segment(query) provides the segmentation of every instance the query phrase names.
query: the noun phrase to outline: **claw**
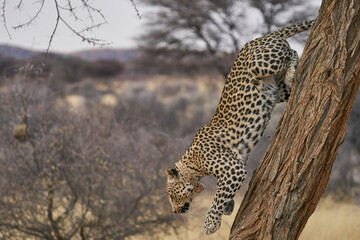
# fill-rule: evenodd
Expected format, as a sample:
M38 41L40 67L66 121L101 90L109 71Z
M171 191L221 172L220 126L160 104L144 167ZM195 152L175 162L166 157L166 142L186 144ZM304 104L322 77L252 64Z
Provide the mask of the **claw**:
M210 235L214 233L219 229L221 225L221 221L211 220L208 219L210 218L207 218L204 223L202 229L203 234L206 235Z

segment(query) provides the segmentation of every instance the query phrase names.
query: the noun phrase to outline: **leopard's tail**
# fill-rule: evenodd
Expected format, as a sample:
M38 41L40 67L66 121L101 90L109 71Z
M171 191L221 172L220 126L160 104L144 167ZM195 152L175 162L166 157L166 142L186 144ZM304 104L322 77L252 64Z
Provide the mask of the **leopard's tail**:
M280 29L274 32L267 34L269 36L277 36L286 39L291 37L297 34L310 29L314 26L315 20L310 20L312 21L306 21L294 24Z

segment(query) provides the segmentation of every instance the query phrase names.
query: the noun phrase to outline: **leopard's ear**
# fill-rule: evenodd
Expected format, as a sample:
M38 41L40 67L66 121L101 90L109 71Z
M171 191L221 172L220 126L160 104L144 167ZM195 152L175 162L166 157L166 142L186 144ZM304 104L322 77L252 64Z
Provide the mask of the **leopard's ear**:
M178 171L175 169L165 169L165 172L167 176L167 181L171 182L177 179L178 177Z

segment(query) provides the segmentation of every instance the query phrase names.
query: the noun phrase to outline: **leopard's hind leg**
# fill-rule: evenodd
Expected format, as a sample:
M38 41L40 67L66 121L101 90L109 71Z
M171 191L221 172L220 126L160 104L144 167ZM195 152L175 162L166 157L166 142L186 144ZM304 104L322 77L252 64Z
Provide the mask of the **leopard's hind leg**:
M291 87L284 82L282 81L281 80L278 84L278 92L277 103L287 102L290 96L291 92Z
M294 78L296 69L299 61L298 55L296 51L292 49L288 49L288 55L290 59L288 63L287 70L285 78L285 81L292 82Z

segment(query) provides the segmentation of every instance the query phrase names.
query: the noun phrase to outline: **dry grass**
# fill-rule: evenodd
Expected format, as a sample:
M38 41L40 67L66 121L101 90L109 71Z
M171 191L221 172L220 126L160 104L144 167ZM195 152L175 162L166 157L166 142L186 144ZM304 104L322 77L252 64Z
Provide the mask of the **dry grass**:
M316 210L309 220L299 239L302 240L356 240L360 239L360 207L350 202L338 202L334 201L330 196L326 198L321 200Z
M228 239L228 238L233 221L240 205L236 204L233 214L230 216L223 216L222 224L220 230L215 233L215 234L207 236L202 234L201 230L204 219L205 221L205 216L210 207L212 199L215 193L215 189L213 192L207 188L203 193L199 194L193 201L190 209L186 214L178 215L178 217L183 219L183 223L181 227L175 231L159 236L155 239L168 240L215 240ZM129 239L130 240L149 240L148 236L144 237L140 236L136 236ZM238 203L242 201L242 197L236 195L235 199L235 203ZM170 204L169 206L169 212L170 210Z
M309 220L299 240L356 240L360 239L360 207L354 203L348 202L336 202L331 197L327 197L321 200L316 210ZM206 236L201 233L201 227L207 211L211 203L212 197L211 193L206 193L200 195L195 198L190 211L185 215L178 215L184 222L183 227L177 229L177 233L173 232L159 236L158 239L165 240L215 240L228 239L231 227L240 204L237 204L232 215L223 217L221 229L213 235ZM149 238L138 236L128 240L144 240ZM235 200L235 204L241 202L242 198L237 196Z

